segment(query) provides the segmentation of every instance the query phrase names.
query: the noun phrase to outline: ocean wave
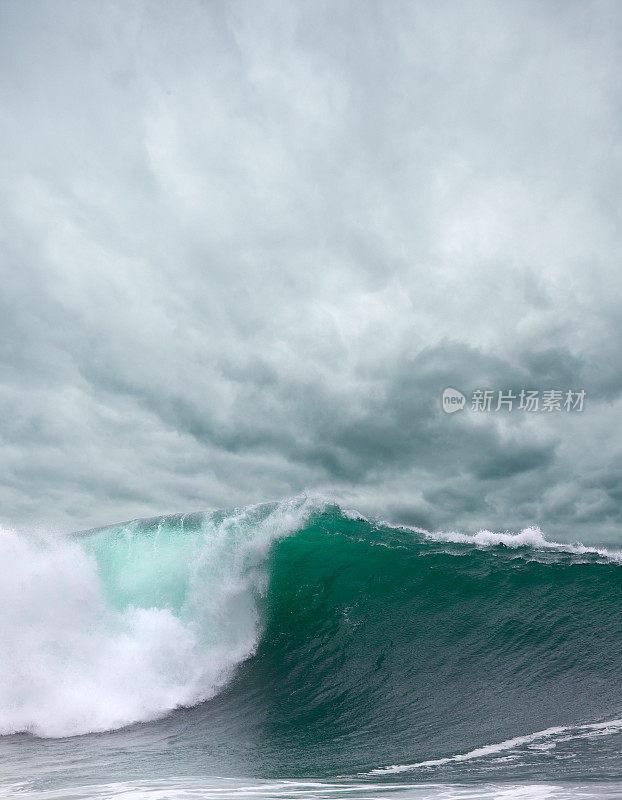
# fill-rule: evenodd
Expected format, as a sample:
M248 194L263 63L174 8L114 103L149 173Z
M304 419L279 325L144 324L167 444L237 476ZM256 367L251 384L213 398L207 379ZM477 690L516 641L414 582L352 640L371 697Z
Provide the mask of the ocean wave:
M271 737L293 747L302 734L320 757L328 735L349 739L352 764L376 766L393 754L407 764L447 763L445 733L449 729L457 751L479 737L513 742L517 736L502 736L540 720L544 730L595 714L606 715L619 700L620 582L619 555L608 550L547 541L538 527L515 533L434 533L375 521L321 498L301 496L285 501L211 513L185 514L129 522L65 537L31 537L0 531L0 612L3 647L0 653L0 734L26 732L42 737L63 737L108 730L160 718L178 708L191 707L219 696L224 707L243 708L249 725L272 725ZM214 737L218 721L206 723Z

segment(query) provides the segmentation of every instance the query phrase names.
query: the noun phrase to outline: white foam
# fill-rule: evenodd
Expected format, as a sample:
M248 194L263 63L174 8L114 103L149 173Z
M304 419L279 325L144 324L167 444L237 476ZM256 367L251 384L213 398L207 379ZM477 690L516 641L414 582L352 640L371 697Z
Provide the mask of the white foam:
M526 745L545 739L555 738L557 742L590 737L596 734L605 735L614 734L622 732L622 719L616 719L605 722L575 726L564 727L560 726L553 727L527 735L517 737L498 743L483 746L462 754L402 765L393 765L375 769L365 774L393 774L415 770L422 767L438 766L454 762L460 762L485 757ZM555 746L556 741L548 743Z
M91 800L229 800L233 798L252 798L256 800L298 800L310 798L326 798L330 800L349 800L356 798L407 800L578 800L620 800L620 783L561 784L549 783L479 783L473 786L444 784L371 782L367 780L358 782L328 782L287 780L273 781L262 780L248 781L223 778L173 778L166 780L132 780L57 789L31 790L20 784L14 784L0 789L0 798L10 800L18 796L24 800Z
M354 521L370 522L370 520L358 511L354 509L341 509L341 513L344 518Z

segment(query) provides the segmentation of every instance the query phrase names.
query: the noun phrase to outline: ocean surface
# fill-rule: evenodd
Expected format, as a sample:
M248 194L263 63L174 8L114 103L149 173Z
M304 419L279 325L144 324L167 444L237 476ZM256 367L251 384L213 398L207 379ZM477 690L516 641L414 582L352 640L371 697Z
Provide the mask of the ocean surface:
M622 798L622 555L614 549L550 542L536 527L515 533L432 533L371 520L320 499L300 497L241 509L144 519L61 537L0 532L0 798L292 798Z

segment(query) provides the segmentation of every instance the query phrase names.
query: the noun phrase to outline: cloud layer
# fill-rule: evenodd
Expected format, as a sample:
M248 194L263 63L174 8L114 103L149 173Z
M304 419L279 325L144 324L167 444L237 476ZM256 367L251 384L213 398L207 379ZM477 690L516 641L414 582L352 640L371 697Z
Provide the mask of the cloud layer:
M622 10L616 2L493 3L224 3L187 1L172 3L5 3L0 6L2 245L0 268L0 520L19 527L40 523L68 530L144 515L260 501L312 489L330 490L364 510L437 529L516 528L535 523L558 538L621 541L622 405L620 233ZM588 396L584 413L442 414L439 395L446 385L462 389L586 389Z

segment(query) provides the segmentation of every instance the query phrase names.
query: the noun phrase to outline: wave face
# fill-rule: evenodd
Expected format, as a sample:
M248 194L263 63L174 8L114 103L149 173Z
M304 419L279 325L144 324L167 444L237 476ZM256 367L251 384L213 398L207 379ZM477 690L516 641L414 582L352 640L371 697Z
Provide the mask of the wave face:
M435 534L373 522L329 504L301 498L229 512L162 517L96 530L62 540L28 540L5 531L0 537L0 599L4 645L0 658L0 733L26 731L42 737L59 737L111 729L164 717L151 728L183 739L198 763L244 774L328 774L415 770L422 766L459 764L488 753L523 745L546 751L541 742L575 729L620 734L622 713L621 614L622 586L620 557L605 550L547 542L537 528L513 534Z

